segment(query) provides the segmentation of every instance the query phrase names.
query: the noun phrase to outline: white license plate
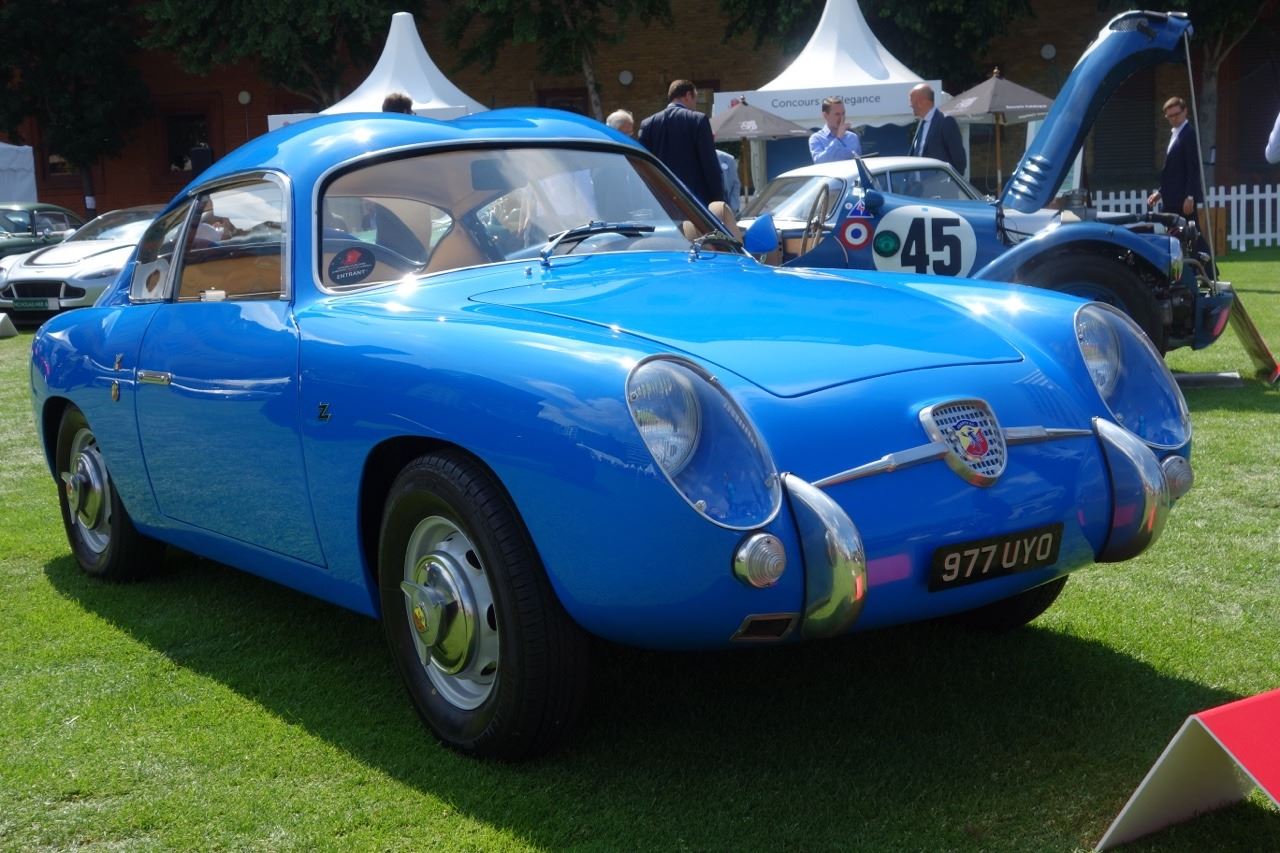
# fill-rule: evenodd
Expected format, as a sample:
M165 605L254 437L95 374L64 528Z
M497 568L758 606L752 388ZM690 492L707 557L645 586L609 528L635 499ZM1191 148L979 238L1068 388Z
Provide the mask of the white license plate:
M55 311L59 309L59 301L57 297L47 298L41 297L39 298L15 298L12 302L12 306L14 310L21 311L25 310L32 311L43 311L50 310Z
M936 550L932 560L929 584L929 592L951 588L1019 572L1048 566L1057 563L1064 524L1056 523L1050 525L944 547Z

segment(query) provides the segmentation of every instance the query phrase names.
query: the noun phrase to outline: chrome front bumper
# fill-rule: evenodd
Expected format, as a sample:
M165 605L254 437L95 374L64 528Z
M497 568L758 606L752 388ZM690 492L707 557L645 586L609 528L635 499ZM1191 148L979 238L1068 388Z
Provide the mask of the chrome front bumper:
M1108 539L1096 558L1098 562L1117 562L1137 556L1158 539L1175 501L1189 490L1194 480L1190 465L1182 456L1172 455L1161 462L1149 446L1134 434L1107 420L1095 417L1093 424L1109 468L1113 499L1112 517Z

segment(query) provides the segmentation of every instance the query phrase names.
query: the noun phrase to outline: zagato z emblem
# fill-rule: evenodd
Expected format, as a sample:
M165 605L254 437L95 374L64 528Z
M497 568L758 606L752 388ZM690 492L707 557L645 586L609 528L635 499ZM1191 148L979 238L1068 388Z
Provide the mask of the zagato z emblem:
M920 413L921 424L931 440L946 445L945 460L950 468L965 481L977 486L988 487L994 485L1006 470L1007 450L1003 431L988 403L979 399L959 399L926 407Z
M318 420L322 421L328 421L330 418L330 404L322 402L318 404Z

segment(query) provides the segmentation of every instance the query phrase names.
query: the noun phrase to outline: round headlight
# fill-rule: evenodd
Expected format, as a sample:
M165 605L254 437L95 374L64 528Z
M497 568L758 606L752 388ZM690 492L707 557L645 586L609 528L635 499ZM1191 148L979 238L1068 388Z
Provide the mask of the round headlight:
M1097 301L1080 306L1075 317L1075 328L1081 354L1088 373L1115 422L1154 447L1173 449L1182 447L1191 436L1190 416L1184 397L1159 353L1147 336L1131 318L1112 306Z
M670 362L656 360L643 363L632 373L628 386L628 401L634 420L646 445L657 463L668 476L675 476L684 468L697 444L701 425L701 415L698 400L689 376Z
M674 356L656 356L640 362L627 377L626 397L632 418L645 445L665 477L690 506L707 519L723 527L741 530L757 528L771 520L781 507L781 483L766 446L744 411L713 377L696 364Z
M1082 357L1093 382L1104 397L1114 388L1120 365L1120 349L1114 328L1106 316L1094 311L1081 309L1076 316L1076 335Z

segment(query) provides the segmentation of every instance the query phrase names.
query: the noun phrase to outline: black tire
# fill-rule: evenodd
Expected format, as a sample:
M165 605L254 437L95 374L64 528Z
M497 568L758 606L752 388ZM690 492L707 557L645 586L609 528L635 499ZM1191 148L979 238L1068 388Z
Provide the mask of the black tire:
M1018 276L1019 282L1108 303L1122 310L1143 329L1162 355L1167 349L1166 332L1156 301L1149 288L1136 273L1117 260L1082 254L1068 254L1052 257Z
M59 427L55 458L61 513L69 544L81 569L88 575L106 580L120 582L136 580L155 573L163 563L165 544L138 532L119 497L93 435L82 412L73 406L64 411Z
M1045 612L1057 600L1069 577L1064 575L1050 582L980 608L955 614L949 620L968 627L997 632L1012 630L1024 626Z
M378 568L384 634L419 715L444 744L468 755L517 760L557 746L574 727L586 694L590 647L587 635L571 620L556 598L529 535L508 496L488 470L462 452L449 451L424 455L406 466L392 486L385 505L379 541ZM414 610L410 593L400 587L407 578L419 591L443 597ZM437 625L438 636L424 626Z

